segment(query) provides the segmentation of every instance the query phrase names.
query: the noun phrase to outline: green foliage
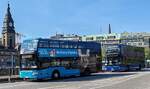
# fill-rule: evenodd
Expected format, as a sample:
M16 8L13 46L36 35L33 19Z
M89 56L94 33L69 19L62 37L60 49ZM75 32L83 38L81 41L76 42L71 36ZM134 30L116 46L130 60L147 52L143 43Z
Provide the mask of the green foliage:
M150 48L145 48L145 57L146 59L150 59Z

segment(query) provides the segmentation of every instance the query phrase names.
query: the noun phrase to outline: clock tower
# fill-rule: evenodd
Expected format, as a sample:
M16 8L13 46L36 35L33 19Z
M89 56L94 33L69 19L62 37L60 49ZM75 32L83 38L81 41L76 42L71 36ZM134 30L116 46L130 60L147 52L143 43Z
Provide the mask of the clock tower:
M3 27L1 28L3 28L2 33L2 45L7 48L10 49L15 49L15 32L14 28L15 30L14 23L10 10L10 6L8 2L8 4L7 11L5 15L3 23Z

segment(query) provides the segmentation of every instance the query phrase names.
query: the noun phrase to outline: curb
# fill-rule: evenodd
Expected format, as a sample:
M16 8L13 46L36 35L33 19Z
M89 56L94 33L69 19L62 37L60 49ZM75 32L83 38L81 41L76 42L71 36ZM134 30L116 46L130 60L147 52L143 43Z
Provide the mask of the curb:
M15 82L22 81L22 79L17 76L12 76L10 79L9 76L0 76L0 83L2 83Z

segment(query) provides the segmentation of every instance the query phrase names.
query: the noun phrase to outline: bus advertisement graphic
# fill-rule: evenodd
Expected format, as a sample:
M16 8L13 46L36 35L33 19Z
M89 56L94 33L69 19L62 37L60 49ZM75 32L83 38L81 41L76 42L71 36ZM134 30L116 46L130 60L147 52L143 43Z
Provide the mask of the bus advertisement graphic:
M57 50L53 49L52 50L51 49L49 53L50 57L55 57L56 55L56 51Z
M78 57L79 55L78 54L78 50L76 49L58 49L44 48L40 48L38 49L39 57Z

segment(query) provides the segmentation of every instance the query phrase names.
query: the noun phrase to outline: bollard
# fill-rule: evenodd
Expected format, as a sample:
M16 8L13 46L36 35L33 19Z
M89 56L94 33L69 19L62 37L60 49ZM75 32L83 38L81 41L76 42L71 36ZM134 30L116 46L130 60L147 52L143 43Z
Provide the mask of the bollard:
M9 68L9 73L8 82L11 82L11 68Z

